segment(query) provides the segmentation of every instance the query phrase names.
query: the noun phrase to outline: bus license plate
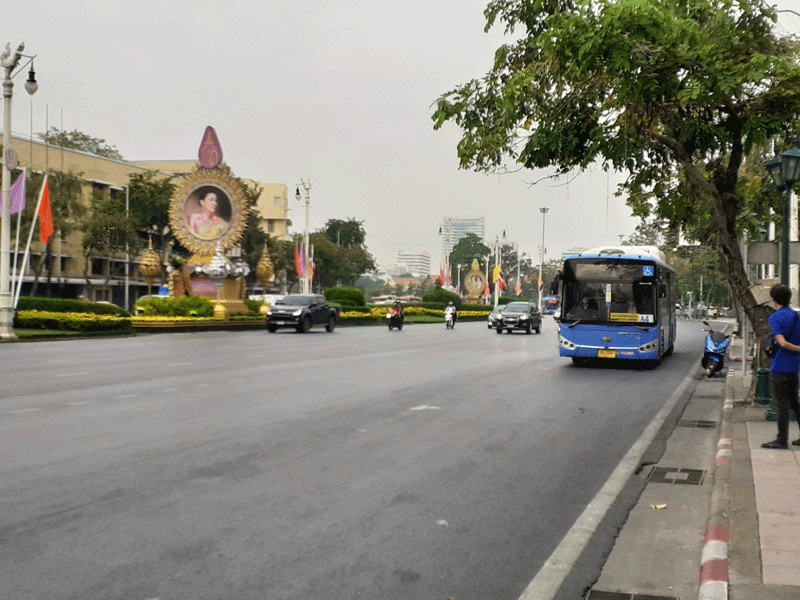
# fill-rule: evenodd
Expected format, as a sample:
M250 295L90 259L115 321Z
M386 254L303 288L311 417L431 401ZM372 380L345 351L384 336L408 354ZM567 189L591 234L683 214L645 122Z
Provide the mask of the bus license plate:
M598 351L598 357L601 358L615 358L616 356L616 350L600 349Z

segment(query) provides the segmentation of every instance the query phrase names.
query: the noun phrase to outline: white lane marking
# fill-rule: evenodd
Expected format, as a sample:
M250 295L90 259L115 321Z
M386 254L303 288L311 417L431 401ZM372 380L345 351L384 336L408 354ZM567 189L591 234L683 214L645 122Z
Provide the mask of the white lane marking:
M197 384L197 387L208 387L212 384L208 383L201 383Z
M92 402L90 401L77 401L79 402L74 402L66 403L70 406L80 406L84 405L89 404Z
M434 522L438 525L447 527L449 526L447 521L445 520L438 520Z
M169 367L188 366L192 364L191 362L181 362L179 363L173 363L166 365Z
M413 407L408 410L410 410L414 411L431 410L440 410L440 407L436 406L421 405L419 406Z
M139 396L139 394L130 394L128 395L121 395L113 397L116 399L123 399L134 398Z
M55 377L70 377L77 376L86 375L89 373L87 372L76 372L74 373L68 373L55 375Z
M38 412L42 410L39 408L29 408L27 409L21 409L9 411L6 411L10 414L21 414L25 413Z
M166 388L160 391L164 393L178 391L178 388Z

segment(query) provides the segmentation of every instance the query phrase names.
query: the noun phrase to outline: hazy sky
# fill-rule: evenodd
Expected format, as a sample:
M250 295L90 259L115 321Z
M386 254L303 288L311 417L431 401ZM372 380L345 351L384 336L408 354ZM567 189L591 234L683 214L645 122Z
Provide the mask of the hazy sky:
M362 220L367 234L367 245L380 264L394 263L398 250L431 252L434 272L438 269L441 245L437 230L444 217L485 217L487 238L503 233L538 262L543 225L540 207L549 207L544 230L549 259L573 247L616 243L637 226L623 200L614 196L615 186L624 176L595 169L567 182L539 181L548 171L492 176L457 170L456 149L460 131L452 124L434 132L431 119L432 103L445 91L489 71L494 51L503 41L502 31L483 32L485 0L261 0L257 2L145 1L42 2L30 0L4 12L2 45L26 43L26 54L34 54L39 90L32 99L24 92L25 73L16 76L12 122L13 133L26 136L45 131L47 125L83 132L115 146L126 159L195 159L205 126L215 127L226 161L238 176L289 185L293 231L304 230L305 204L294 201L294 188L302 176L312 178L310 230L318 229L330 218ZM800 17L785 13L780 20L781 29L800 35ZM797 0L774 0L779 6L798 9Z

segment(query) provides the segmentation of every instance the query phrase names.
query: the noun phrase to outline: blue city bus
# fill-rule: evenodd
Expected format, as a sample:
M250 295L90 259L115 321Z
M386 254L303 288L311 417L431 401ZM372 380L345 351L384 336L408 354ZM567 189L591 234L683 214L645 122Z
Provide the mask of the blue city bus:
M561 286L561 311L558 316L559 352L561 356L571 357L577 365L594 358L657 361L673 352L676 337L675 280L674 269L667 264L663 254L657 247L637 247L596 248L565 258Z

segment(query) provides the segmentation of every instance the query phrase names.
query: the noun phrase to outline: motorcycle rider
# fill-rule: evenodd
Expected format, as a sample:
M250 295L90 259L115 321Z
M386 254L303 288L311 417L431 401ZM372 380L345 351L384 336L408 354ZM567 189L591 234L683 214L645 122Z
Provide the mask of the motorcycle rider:
M451 301L450 301L445 309L445 313L446 315L448 311L452 312L453 318L453 324L455 324L457 320L457 309L453 302Z
M403 306L400 300L399 299L394 303L393 307L393 310L397 311L397 315L400 320L404 320L404 311Z

